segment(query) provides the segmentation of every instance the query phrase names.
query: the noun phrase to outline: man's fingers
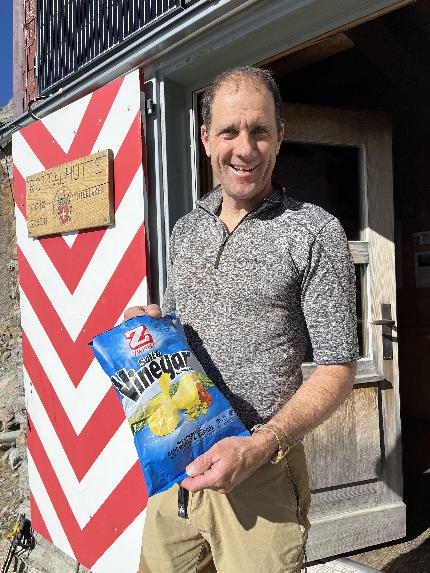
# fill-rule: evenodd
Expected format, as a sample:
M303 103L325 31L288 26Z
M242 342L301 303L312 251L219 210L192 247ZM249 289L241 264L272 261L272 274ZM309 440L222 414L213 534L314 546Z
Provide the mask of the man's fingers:
M207 475L199 475L195 477L188 477L183 480L180 485L189 491L193 493L209 488L211 489L214 485L213 478Z
M147 312L145 313L154 318L161 318L162 314L160 306L156 304L149 304L149 305L145 307L146 311Z
M127 320L136 316L142 316L146 314L145 307L141 306L134 306L126 309L124 313L124 320Z
M193 477L201 475L212 467L212 459L208 452L205 454L203 454L198 457L190 464L186 468L186 472L188 476Z
M159 305L151 304L147 306L135 306L127 308L124 313L124 321L134 317L139 316L148 315L154 318L161 318L162 314Z

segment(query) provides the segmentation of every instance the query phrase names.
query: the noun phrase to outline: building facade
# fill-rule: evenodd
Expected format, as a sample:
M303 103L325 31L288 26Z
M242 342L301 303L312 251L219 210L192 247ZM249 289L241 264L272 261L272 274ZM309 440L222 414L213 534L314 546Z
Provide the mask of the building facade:
M406 524L402 474L400 388L404 418L428 420L430 395L425 372L416 359L417 347L424 356L429 344L430 209L423 187L428 137L425 23L430 20L428 2L301 0L159 0L109 1L29 0L15 8L15 123L21 127L14 135L15 193L22 228L18 235L22 297L24 362L36 433L29 439L33 524L40 533L95 572L109 572L131 545L127 570L136 571L146 498L122 414L84 348L91 336L119 321L124 308L132 302L161 301L165 286L169 235L174 224L213 184L212 172L199 141L201 93L219 71L241 63L269 67L278 80L285 103L286 132L275 173L297 199L317 203L338 217L345 228L356 269L358 330L361 355L353 393L333 417L305 439L313 492L308 557L312 561L404 537ZM115 223L108 227L29 240L26 230L25 179L30 175L106 148L114 150ZM307 378L315 368L310 348L302 371ZM67 341L56 343L58 331Z

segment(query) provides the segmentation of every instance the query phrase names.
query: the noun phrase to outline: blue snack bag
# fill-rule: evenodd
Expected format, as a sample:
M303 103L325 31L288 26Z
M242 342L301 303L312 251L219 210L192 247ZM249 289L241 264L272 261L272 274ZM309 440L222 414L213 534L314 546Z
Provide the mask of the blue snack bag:
M249 432L239 419L228 401L205 374L202 367L189 348L180 322L173 313L157 320L147 315L133 318L95 337L90 344L97 359L110 379L120 399L133 434L135 444L143 471L149 495L161 492L187 477L185 470L187 465L221 439L232 436L248 436Z

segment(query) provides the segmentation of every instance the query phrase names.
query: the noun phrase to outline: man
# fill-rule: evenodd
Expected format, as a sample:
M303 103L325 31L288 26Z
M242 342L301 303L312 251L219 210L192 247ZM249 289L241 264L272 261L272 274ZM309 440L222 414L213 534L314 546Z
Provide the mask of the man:
M201 137L219 185L200 201L196 209L176 223L171 239L171 267L162 311L176 311L182 320L191 347L209 375L229 399L241 419L254 433L249 437L223 439L189 465L182 486L190 492L187 520L177 517L177 486L149 500L143 543L141 571L187 573L193 571L292 573L301 570L308 523L306 515L310 496L301 438L331 415L350 392L354 378L357 352L353 269L344 232L335 218L316 206L292 201L281 187L272 183L271 177L284 132L281 96L268 71L242 66L221 74L205 94ZM309 331L317 367L310 379L302 385L301 368ZM128 308L125 318L146 312L156 317L162 314L157 306Z

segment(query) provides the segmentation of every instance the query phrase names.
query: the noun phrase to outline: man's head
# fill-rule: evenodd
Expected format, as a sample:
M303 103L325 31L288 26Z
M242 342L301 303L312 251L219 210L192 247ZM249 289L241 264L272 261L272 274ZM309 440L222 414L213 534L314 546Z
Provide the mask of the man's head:
M204 124L201 129L201 137L207 154L211 159L212 168L220 182L223 193L244 206L248 203L251 207L271 192L271 177L283 135L283 107L279 90L268 70L250 67L238 67L227 71L216 77L204 96L202 113Z
M202 105L202 115L203 123L209 131L212 118L212 107L215 95L220 87L229 80L245 80L250 83L257 86L265 86L267 90L272 96L275 108L275 115L278 131L280 130L284 122L283 107L283 103L280 91L278 86L270 71L266 69L249 66L239 66L225 70L216 76L210 85L203 94Z

